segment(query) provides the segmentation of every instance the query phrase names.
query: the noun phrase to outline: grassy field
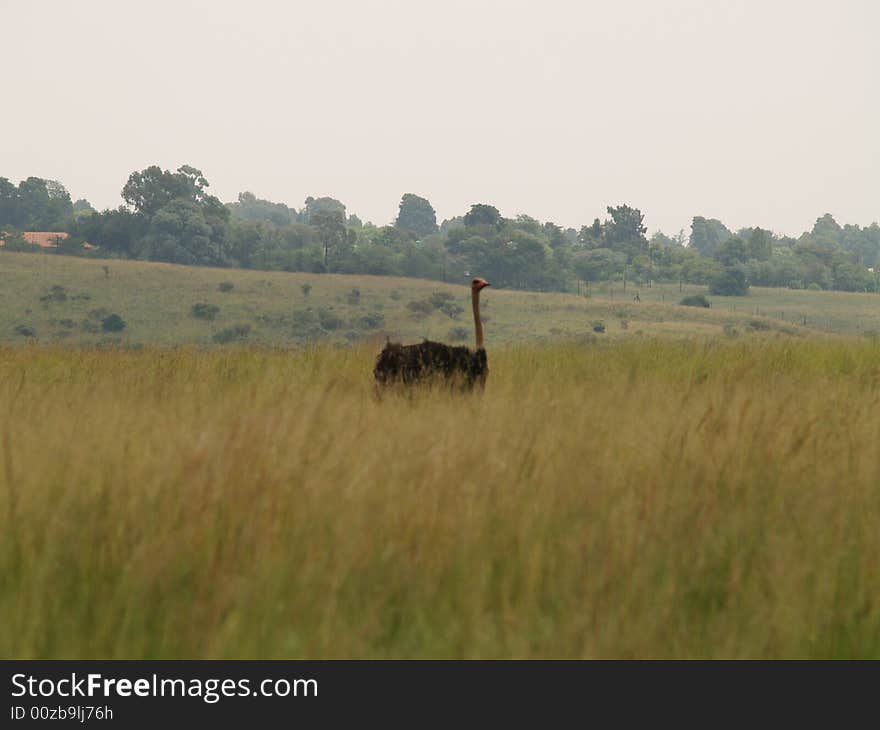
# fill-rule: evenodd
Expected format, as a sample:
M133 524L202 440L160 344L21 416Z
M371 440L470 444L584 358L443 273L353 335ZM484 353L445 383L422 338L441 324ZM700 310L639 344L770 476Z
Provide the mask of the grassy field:
M453 329L460 328L460 341L469 343L473 334L466 286L388 277L322 275L190 267L131 261L95 260L0 251L0 344L23 344L32 339L46 344L59 343L94 346L195 345L213 346L217 339L286 348L315 343L344 344L366 340L376 343L388 336L410 342L424 337L457 342ZM705 287L667 284L635 289L631 284L626 292L605 285L590 288L590 297L486 289L482 311L489 345L651 337L724 337L760 332L790 336L819 331L872 336L880 334L880 299L877 295L753 288L750 296L742 298L712 297L712 310L677 305L685 294L705 293ZM414 313L409 305L429 300L436 292L448 293L463 310L455 319L437 309ZM112 313L120 315L127 325L120 333L102 331L102 320ZM213 320L194 317L193 306L200 304L218 308ZM597 337L593 325L602 322L606 331ZM223 281L233 285L226 293L218 288ZM637 290L642 303L631 301ZM302 286L312 286L307 296Z
M880 344L865 339L749 338L709 341L635 338L596 346L523 344L492 349L486 392L463 397L432 389L375 399L371 387L372 347L317 347L285 352L257 348L100 350L47 347L0 348L0 655L7 658L729 657L880 658L880 410Z

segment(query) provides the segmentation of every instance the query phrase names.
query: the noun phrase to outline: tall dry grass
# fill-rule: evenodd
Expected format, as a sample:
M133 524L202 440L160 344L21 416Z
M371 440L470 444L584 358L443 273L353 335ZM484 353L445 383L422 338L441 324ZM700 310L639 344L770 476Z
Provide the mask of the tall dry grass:
M7 658L730 657L880 657L880 346L867 342L751 341L723 343L633 342L604 347L514 347L490 352L490 380L483 395L461 396L435 390L373 398L370 349L312 349L293 354L252 349L101 351L25 348L0 350L0 655Z

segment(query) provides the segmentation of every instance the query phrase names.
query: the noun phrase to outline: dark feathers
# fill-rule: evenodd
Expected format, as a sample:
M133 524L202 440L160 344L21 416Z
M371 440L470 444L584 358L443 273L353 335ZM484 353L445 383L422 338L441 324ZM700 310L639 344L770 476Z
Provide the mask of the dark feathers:
M377 382L383 385L395 383L411 384L433 379L452 384L458 384L470 390L475 385L484 386L488 370L486 352L483 348L473 351L463 346L451 346L441 343L426 340L421 343L413 345L404 345L388 342L377 358L374 373Z

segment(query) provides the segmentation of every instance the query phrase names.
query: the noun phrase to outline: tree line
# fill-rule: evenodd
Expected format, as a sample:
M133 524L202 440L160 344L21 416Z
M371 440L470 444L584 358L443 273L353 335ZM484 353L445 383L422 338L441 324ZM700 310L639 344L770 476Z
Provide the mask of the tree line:
M880 261L880 228L876 222L866 227L839 225L829 213L819 218L811 230L794 239L759 227L730 230L718 219L694 216L689 234L667 235L659 231L648 237L642 211L628 205L607 206L607 216L579 229L565 228L523 214L507 219L492 204L476 203L465 214L439 222L429 200L409 192L402 196L395 222L380 227L348 213L343 203L331 197L308 197L299 210L243 191L235 202L225 204L208 192L209 184L201 171L186 164L173 172L154 165L132 173L121 192L123 206L98 212L85 200L74 201L60 182L30 177L16 185L0 176L0 227L7 250L31 250L21 233L35 230L68 232L58 253L136 259L184 264L311 272L406 276L456 282L477 273L500 287L548 291L572 291L579 281L596 282L627 278L637 285L670 280L709 285L714 294L746 294L749 285L880 292L880 281L874 271ZM86 240L98 249L85 251L82 245Z

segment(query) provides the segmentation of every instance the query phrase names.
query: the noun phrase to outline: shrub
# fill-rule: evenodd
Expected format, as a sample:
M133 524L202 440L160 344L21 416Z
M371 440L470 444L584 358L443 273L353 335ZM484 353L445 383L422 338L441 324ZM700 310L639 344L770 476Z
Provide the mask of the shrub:
M347 301L349 305L353 306L357 306L360 302L361 293L359 289L355 287L348 293L347 297Z
M34 328L27 325L19 324L14 329L15 333L22 336L31 338L36 337L36 332Z
M771 329L770 324L762 320L752 319L747 324L748 328L754 331L767 331Z
M228 292L233 290L234 286L233 282L228 281L224 281L219 283L217 289L221 292Z
M604 333L606 329L605 325L602 321L593 322L592 327L593 331L597 333Z
M468 339L470 333L465 327L461 326L457 326L450 329L448 335L449 339L453 341L463 341Z
M219 311L219 307L215 305L200 302L192 305L191 312L192 316L200 319L209 320L214 320Z
M399 291L395 289L390 292L389 296L391 299L396 301L401 299L403 297L402 296Z
M40 301L48 303L57 303L66 301L68 297L68 293L65 287L60 285L54 285L49 288L46 294L40 297Z
M454 296L448 292L436 291L430 295L430 301L436 309L440 309L445 305L453 301L454 301Z
M377 312L372 312L361 317L358 321L359 328L364 329L378 329L384 326L384 315Z
M746 296L748 293L749 285L746 276L745 270L740 266L727 266L721 272L712 276L710 280L709 287L710 294L724 296Z
M315 313L312 309L305 310L294 310L292 317L293 324L295 329L304 329L313 326L317 324L317 318Z
M343 319L336 314L332 309L326 308L318 311L318 318L320 326L323 330L335 330L341 328L344 324Z
M241 324L221 330L213 335L213 342L220 344L225 344L245 338L249 333L251 328L249 324Z
M462 307L450 301L446 301L439 308L441 311L452 319L457 319L462 312L464 311Z
M429 300L415 300L408 302L407 307L411 313L418 316L425 316L431 314L435 308L433 303Z
M823 290L821 285L816 282L812 282L807 286L807 290L812 291L821 291Z
M106 332L118 332L126 328L126 323L121 316L115 313L113 313L103 319L101 323L101 329Z
M680 305L695 307L703 307L708 308L712 306L710 302L702 293L697 295L690 295L685 297L680 301Z
M301 290L303 294L304 298L308 298L310 293L312 289L312 285L309 283L305 283L301 286Z

